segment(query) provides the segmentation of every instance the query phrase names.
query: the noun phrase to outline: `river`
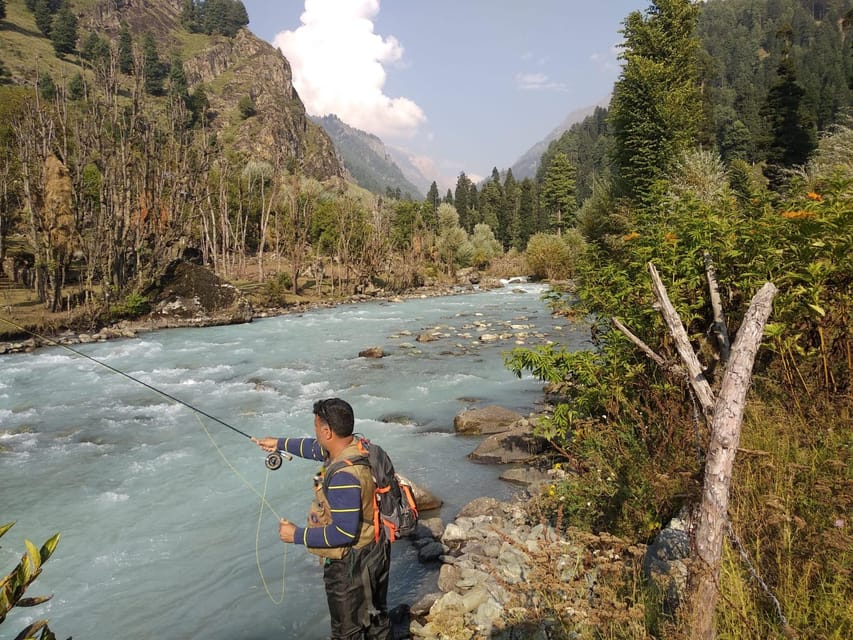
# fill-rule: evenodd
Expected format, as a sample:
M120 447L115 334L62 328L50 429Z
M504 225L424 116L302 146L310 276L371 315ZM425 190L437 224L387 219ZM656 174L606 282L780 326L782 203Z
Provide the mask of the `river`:
M52 600L35 608L15 609L0 627L0 638L12 638L30 621L47 617L57 637L90 640L122 638L203 638L210 640L328 637L328 617L317 558L277 540L276 518L267 508L259 521L262 493L279 515L300 522L307 510L316 463L295 459L273 473L264 468L264 454L246 438L92 362L58 347L0 357L0 524L17 521L0 542L0 576L18 563L27 537L38 546L58 530L63 534L57 549L27 596L55 594ZM516 346L514 339L483 343L477 337L483 333L530 333L527 345L552 340L570 349L587 348L588 329L552 317L540 299L544 287L526 283L484 292L389 302L369 302L259 320L245 325L151 332L132 339L79 346L75 348L199 408L250 435L312 435L312 402L322 397L341 396L354 405L357 430L385 446L400 471L444 500L442 509L425 515L449 520L470 500L483 494L507 498L517 489L497 479L499 468L471 463L466 458L481 439L454 435L452 418L463 409L495 403L529 414L541 397L541 383L527 376L519 379L504 367L502 353ZM420 565L409 542L393 544L390 608L435 589L436 573ZM383 359L358 358L358 351L376 344L387 352ZM415 342L416 334L435 329L444 337L429 343Z

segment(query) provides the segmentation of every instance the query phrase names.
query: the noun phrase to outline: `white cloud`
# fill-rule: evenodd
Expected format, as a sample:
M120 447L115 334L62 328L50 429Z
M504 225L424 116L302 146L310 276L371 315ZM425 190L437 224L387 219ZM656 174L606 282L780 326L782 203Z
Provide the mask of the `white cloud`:
M404 97L391 98L383 93L386 77L385 66L402 61L403 47L394 36L384 37L374 32L373 19L380 10L380 0L305 0L304 11L300 18L302 25L293 31L282 31L273 40L273 44L280 49L291 64L294 85L309 112L314 115L335 114L348 124L380 136L412 136L427 119L423 111L414 101Z
M524 91L566 91L567 88L565 84L553 80L546 74L539 72L533 73L517 73L515 76L515 83L517 88Z
M618 57L622 52L622 42L612 45L607 54L594 53L590 56L590 60L600 69L604 71L611 72L620 69L620 64Z

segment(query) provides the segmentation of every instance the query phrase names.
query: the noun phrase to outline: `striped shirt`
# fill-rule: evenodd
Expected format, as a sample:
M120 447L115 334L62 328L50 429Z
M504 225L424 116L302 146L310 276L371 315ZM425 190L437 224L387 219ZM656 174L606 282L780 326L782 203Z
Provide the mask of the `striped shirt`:
M361 487L356 476L344 469L339 469L329 480L326 494L333 521L330 525L322 527L296 527L294 534L294 543L310 547L323 548L347 546L355 543L358 537L361 519ZM314 438L278 438L278 449L303 458L327 462L327 453Z

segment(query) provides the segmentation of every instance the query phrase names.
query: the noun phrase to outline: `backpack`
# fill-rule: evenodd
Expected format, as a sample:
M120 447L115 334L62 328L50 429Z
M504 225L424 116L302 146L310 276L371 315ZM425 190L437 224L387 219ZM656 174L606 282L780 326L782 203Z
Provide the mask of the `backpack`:
M376 541L381 537L394 542L415 532L418 521L418 511L411 485L395 472L393 464L387 453L378 445L370 442L367 438L359 437L357 443L361 455L355 458L346 459L335 463L326 470L325 477L330 478L334 473L345 465L363 464L369 466L375 483L374 500L374 522Z

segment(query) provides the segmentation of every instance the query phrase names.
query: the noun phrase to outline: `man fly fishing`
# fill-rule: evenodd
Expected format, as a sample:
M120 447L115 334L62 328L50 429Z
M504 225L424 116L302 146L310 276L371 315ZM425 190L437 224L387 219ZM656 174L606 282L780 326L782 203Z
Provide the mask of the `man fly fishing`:
M300 527L284 519L279 521L279 536L283 542L304 545L308 551L322 558L325 588L331 620L332 640L391 640L391 629L387 609L387 595L390 565L390 543L385 536L377 536L374 521L374 483L369 466L350 462L361 455L354 434L354 412L348 402L338 398L318 400L313 406L315 438L251 438L266 452L284 451L296 456L324 462L323 468L314 479L315 498L309 511L307 527Z

